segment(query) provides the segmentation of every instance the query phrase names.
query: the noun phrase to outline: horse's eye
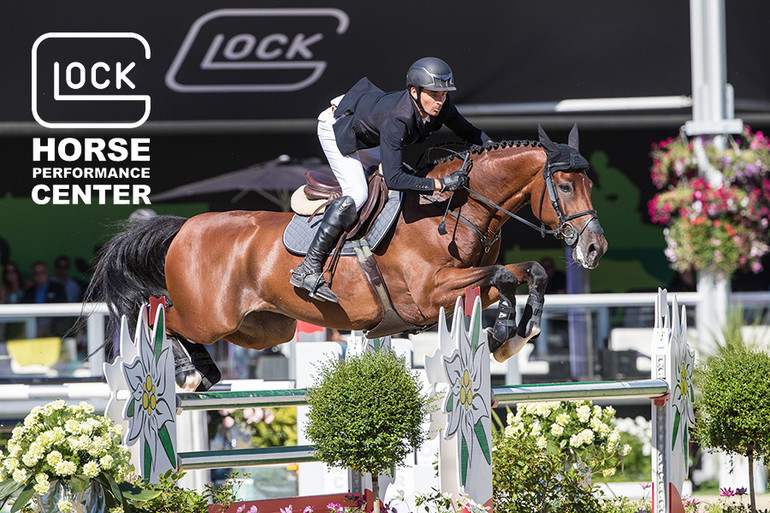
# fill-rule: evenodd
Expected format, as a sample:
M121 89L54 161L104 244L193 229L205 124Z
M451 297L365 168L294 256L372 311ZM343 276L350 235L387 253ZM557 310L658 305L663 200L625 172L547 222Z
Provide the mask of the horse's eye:
M560 190L561 191L565 193L571 193L572 191L572 184L568 183L563 183L558 185L558 186Z

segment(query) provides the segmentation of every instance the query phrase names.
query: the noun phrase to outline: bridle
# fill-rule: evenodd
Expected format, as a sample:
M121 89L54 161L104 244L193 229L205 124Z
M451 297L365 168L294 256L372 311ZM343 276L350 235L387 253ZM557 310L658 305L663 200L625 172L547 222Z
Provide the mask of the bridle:
M469 195L527 226L539 231L544 239L546 234L552 235L558 239L563 239L569 247L574 247L585 230L596 220L597 228L590 230L599 233L603 233L601 227L598 223L598 215L594 209L585 210L572 214L565 214L562 208L557 188L553 178L554 173L560 171L570 171L574 169L581 169L576 165L583 162L587 165L584 158L576 152L570 154L571 158L567 161L560 161L552 162L548 158L542 172L545 183L542 191L538 216L540 227L519 216L466 186L462 187ZM473 230L480 240L485 254L489 251L491 247L500 237L499 231L492 237L487 236L469 220L460 214L461 206L456 213L449 209L454 195L454 191L448 200L444 216L438 228L439 233L446 234L445 219L447 214L451 215ZM542 220L542 210L547 189L550 200L559 220L558 226L554 229L548 228ZM460 169L470 173L473 163L470 157L470 151L460 152L444 149L463 159L463 163ZM579 231L569 222L585 215L591 215L584 223ZM438 200L428 197L435 204L439 204Z
M561 162L552 162L548 159L543 170L543 174L545 181L545 186L542 191L538 216L541 223L541 231L545 228L542 218L542 210L545 197L545 192L547 188L551 203L559 219L559 224L555 230L550 230L556 238L563 238L566 244L570 247L574 247L585 230L595 219L598 223L598 216L596 210L590 209L567 215L562 210L557 188L553 179L553 174L558 171L570 171L574 169L576 159L571 157L570 162L563 161ZM590 214L589 220L585 220L579 232L569 221L576 219ZM578 153L572 155L576 155L582 159ZM601 227L598 229L601 234Z

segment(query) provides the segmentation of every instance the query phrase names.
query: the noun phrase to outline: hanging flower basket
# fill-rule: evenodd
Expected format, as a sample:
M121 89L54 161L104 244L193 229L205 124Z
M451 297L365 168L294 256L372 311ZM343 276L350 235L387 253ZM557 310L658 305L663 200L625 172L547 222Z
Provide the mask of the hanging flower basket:
M648 204L651 220L666 227L664 233L667 243L666 256L675 270L684 271L691 269L731 276L737 269L746 268L757 274L762 270L761 258L770 250L768 243L770 208L770 139L761 132L752 133L747 126L738 141L731 140L726 150L720 150L712 145L705 146L704 151L711 165L723 175L723 182L716 187L699 176L698 162L693 142L681 137L653 143L651 176L656 187L661 190Z

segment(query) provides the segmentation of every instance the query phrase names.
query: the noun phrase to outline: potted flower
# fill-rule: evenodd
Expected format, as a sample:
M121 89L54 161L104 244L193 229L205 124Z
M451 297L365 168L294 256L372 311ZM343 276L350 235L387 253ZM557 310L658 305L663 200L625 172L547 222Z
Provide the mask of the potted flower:
M682 272L690 269L729 276L739 269L744 267L758 274L762 269L761 259L770 249L768 245L768 218L770 214L770 139L761 132L754 133L746 126L741 137L722 150L712 145L705 146L704 151L709 163L724 176L722 183L715 185L700 177L695 145L683 136L653 144L651 174L654 185L661 190L648 204L652 222L663 225L667 244L666 255L675 270Z
M64 400L58 400L41 407L35 407L19 426L14 428L7 446L7 454L0 454L0 508L12 498L16 498L11 513L21 510L33 499L39 511L68 513L86 511L90 512L116 511L123 507L125 499L143 500L151 497L154 492L145 492L125 481L133 474L129 451L121 443L122 426L114 424L111 419L94 414L94 407L84 402L77 406L68 406Z

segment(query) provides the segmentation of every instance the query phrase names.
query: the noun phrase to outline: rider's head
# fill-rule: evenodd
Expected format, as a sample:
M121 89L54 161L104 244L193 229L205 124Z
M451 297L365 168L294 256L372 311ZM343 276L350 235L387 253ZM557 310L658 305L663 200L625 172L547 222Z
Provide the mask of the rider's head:
M447 63L441 59L434 57L425 57L414 62L407 72L406 81L407 88L410 92L423 116L434 116L438 114L445 101L447 92L456 90L451 69Z

